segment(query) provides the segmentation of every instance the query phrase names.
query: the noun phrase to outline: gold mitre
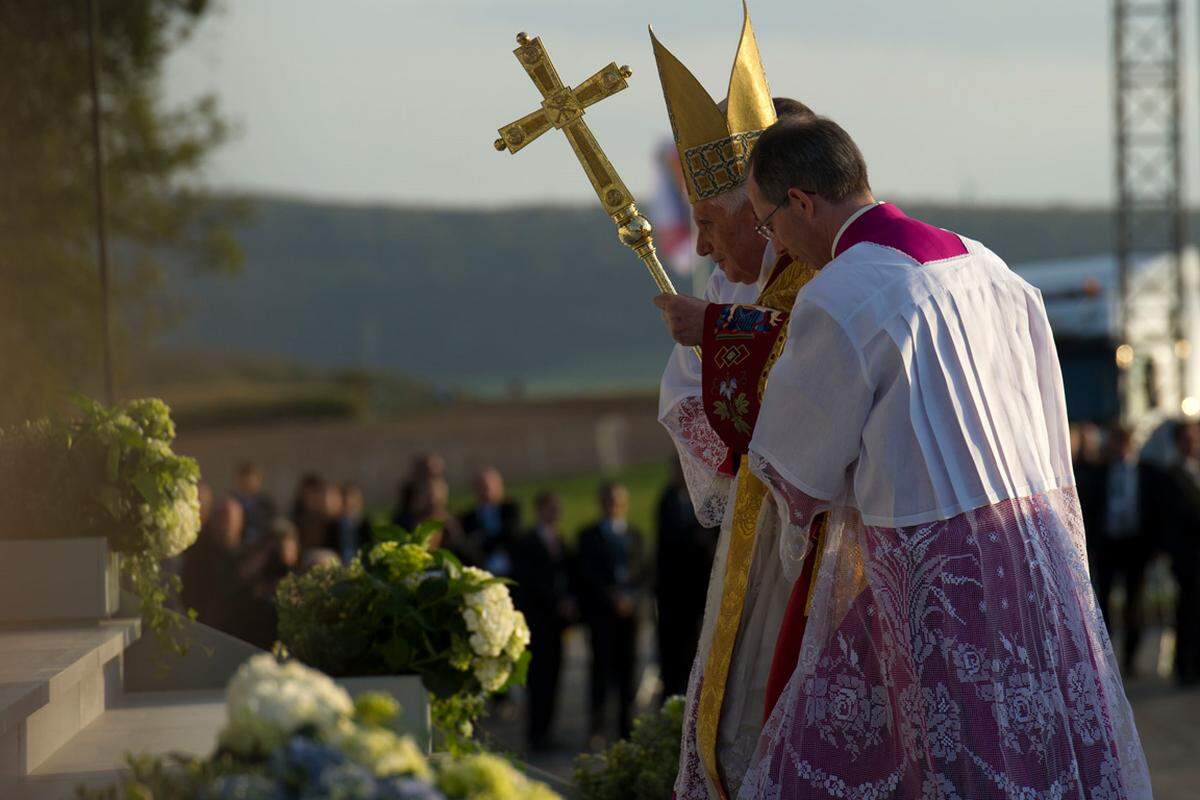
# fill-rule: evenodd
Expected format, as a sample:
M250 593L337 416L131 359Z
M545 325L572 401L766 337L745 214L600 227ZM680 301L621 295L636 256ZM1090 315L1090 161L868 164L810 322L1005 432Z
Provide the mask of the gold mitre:
M650 29L650 34L668 111L691 203L721 194L739 186L745 179L748 162L754 142L777 118L747 8L743 1L744 21L730 80L726 106L724 112L686 67L663 46Z

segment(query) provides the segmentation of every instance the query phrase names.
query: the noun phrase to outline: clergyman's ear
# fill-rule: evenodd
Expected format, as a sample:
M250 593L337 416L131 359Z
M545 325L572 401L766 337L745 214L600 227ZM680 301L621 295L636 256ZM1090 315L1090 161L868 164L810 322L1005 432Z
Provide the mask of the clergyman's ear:
M807 217L811 217L815 211L813 196L795 187L788 189L788 195L789 205L794 206L796 211Z

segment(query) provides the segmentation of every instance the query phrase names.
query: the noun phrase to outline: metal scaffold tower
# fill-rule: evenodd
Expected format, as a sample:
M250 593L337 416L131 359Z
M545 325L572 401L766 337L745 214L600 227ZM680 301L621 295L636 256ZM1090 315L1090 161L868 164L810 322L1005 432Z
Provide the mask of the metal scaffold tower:
M1122 342L1130 342L1128 305L1133 262L1141 255L1165 253L1170 257L1175 288L1170 315L1170 332L1174 341L1179 397L1186 395L1188 343L1183 335L1182 306L1185 285L1181 260L1186 236L1182 191L1180 0L1113 0L1113 58L1115 69L1114 101L1115 105L1117 205L1116 224L1116 258L1119 284ZM1122 373L1120 393L1123 418L1130 413L1131 366L1136 356L1127 345L1116 354Z

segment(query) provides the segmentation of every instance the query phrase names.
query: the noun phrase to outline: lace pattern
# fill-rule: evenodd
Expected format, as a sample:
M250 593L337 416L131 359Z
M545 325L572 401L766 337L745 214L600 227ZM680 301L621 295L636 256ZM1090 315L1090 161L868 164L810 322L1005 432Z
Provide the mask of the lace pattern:
M697 738L698 712L698 700L703 683L703 665L698 657L694 663L689 683L682 734L679 766L673 796L674 800L710 800L710 787L699 753Z
M691 496L698 521L705 527L718 527L725 516L733 478L718 471L728 458L728 449L709 423L704 413L702 398L688 395L661 417L677 448L685 480Z
M835 509L820 570L799 664L761 735L755 759L741 786L739 798L913 798L936 800L1000 798L1118 800L1152 797L1145 759L1079 547L1084 530L1074 489L1008 500L925 525L897 528L868 526ZM814 500L792 487L784 496L792 525L811 520Z
M780 554L786 575L792 580L798 578L811 544L811 526L818 514L831 508L831 502L813 498L788 483L764 457L752 451L748 455L748 468L769 488L780 518L781 529L780 542Z

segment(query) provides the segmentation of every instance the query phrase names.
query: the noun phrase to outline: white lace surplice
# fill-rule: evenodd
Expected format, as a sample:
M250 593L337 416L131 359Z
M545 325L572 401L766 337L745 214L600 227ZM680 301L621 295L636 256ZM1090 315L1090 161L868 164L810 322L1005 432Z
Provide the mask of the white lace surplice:
M989 798L1150 798L1146 762L1087 573L1082 524L1071 471L1061 375L1041 296L980 244L966 240L968 255L920 265L899 251L864 241L836 258L801 292L792 315L787 348L773 371L750 449L751 468L771 486L782 516L781 560L792 569L809 546L809 526L818 510L831 512L798 666L759 739L755 758L741 786L739 797L970 800Z

